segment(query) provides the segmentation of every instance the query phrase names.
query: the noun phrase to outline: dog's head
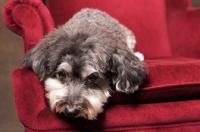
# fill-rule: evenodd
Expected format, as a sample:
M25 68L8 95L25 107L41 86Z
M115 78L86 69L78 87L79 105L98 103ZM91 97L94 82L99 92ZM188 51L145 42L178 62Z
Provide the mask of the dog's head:
M96 119L97 114L103 111L102 107L107 101L107 99L110 95L110 84L116 88L116 90L127 93L133 93L140 85L146 74L146 69L141 61L129 51L123 41L113 37L108 33L96 27L92 27L89 23L81 23L81 26L76 23L74 27L73 24L69 26L67 24L56 29L42 40L40 41L38 45L27 53L24 58L23 63L25 66L31 68L39 77L41 81L44 81L45 85L45 89L47 92L47 97L50 103L50 107L55 111L59 113L64 113L68 116L75 117L84 117L90 120Z

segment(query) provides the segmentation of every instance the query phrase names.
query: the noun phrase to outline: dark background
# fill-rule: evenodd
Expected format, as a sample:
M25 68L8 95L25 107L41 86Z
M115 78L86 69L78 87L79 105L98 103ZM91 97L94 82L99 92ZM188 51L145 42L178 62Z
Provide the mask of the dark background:
M23 127L18 120L15 109L13 95L12 87L11 74L14 69L20 67L21 63L21 59L23 55L22 50L22 38L18 36L6 28L6 27L3 22L1 16L0 21L0 132L20 132L24 131ZM200 0L192 0L192 4L196 7L200 6ZM0 0L0 5L1 13L2 15L2 10L3 6L6 2L6 0Z

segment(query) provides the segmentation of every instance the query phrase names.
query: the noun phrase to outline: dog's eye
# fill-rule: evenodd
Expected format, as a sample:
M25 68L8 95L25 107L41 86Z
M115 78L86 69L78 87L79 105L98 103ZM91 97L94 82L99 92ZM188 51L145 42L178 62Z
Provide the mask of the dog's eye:
M61 79L65 79L67 75L66 75L65 71L59 71L57 74L57 76Z
M89 83L94 82L96 81L98 77L98 73L95 72L95 73L90 74L87 78L87 82Z

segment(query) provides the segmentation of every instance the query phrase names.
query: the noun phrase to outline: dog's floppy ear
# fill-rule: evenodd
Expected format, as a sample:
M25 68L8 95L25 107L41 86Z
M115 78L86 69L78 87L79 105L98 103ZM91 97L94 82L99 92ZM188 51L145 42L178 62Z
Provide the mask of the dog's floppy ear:
M37 74L41 81L42 81L48 76L50 76L55 69L58 64L60 59L61 59L61 55L65 49L65 47L63 46L57 46L62 44L67 41L61 39L68 39L65 37L63 37L63 33L61 29L55 29L54 31L49 34L44 38L32 49L25 55L22 62L24 66L29 68L31 69Z
M32 69L38 76L41 79L39 80L44 80L45 77L48 72L48 68L49 69L47 65L48 61L47 63L47 58L46 53L42 52L45 50L39 48L42 46L39 45L29 51L28 52L24 57L23 60L23 65L28 68Z
M117 49L117 51L116 52L112 54L112 56L110 60L110 71L112 76L111 77L112 83L116 90L119 91L127 93L132 93L139 88L140 83L141 84L147 73L147 69L143 63L144 62L139 61L139 59L134 55L130 52L126 50L121 49Z

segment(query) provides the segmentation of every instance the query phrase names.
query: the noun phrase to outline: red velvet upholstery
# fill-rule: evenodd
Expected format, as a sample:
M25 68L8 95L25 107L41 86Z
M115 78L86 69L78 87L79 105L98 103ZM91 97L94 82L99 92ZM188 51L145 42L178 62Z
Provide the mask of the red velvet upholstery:
M168 19L169 35L172 49L172 53L177 56L183 56L196 58L200 58L200 53L199 55L200 48L199 41L200 43L200 38L199 36L200 32L200 28L199 24L200 20L200 8L194 8L190 6L190 0L184 0L182 3L182 0L177 0L173 1L171 0L167 0L168 10Z
M162 56L170 56L171 52L169 44L169 40L167 32L167 26L165 14L166 12L165 5L165 1L161 0L162 1L153 2L150 0L126 0L126 2L123 0L107 0L103 2L100 0L82 0L84 1L76 0L68 0L66 3L66 0L60 0L58 3L57 0L47 0L47 4L54 20L56 25L63 24L72 17L74 13L80 11L80 9L88 7L91 8L96 8L104 11L108 13L115 18L117 18L121 23L125 25L134 32L137 37L137 49L144 54L146 58L153 58ZM59 6L59 10L57 9Z
M51 31L54 27L54 25L53 21L49 12L40 0L11 0L6 4L3 10L3 19L7 27L14 32L19 35L23 37L24 41L24 53L25 53L30 49L35 46L40 39L44 37L44 35Z
M190 0L125 0L94 0L48 0L44 1L36 0L9 0L3 10L3 19L8 28L24 38L24 52L26 52L35 45L42 37L53 29L55 25L63 24L76 12L85 7L91 7L100 9L107 12L112 16L116 18L122 23L134 31L137 41L136 49L144 54L146 58L145 62L148 67L149 72L142 86L136 93L128 95L120 93L113 92L108 104L105 107L104 113L100 114L97 121L87 121L81 118L74 119L68 118L63 115L52 113L45 98L45 92L42 84L33 72L23 67L17 69L12 73L14 91L16 108L19 119L24 126L26 131L54 131L58 132L71 131L91 130L96 131L136 131L140 132L171 131L199 131L200 127L200 60L199 47L200 39L198 34L200 34L200 18L198 17L200 13L200 9L194 9L190 4Z

